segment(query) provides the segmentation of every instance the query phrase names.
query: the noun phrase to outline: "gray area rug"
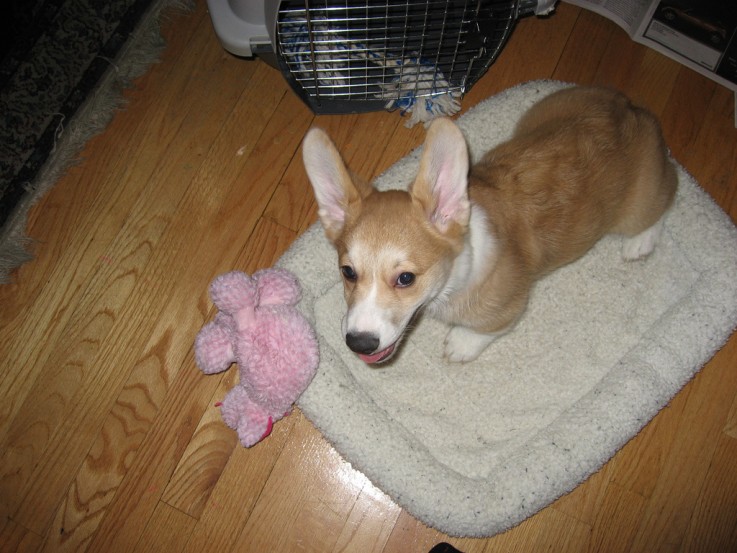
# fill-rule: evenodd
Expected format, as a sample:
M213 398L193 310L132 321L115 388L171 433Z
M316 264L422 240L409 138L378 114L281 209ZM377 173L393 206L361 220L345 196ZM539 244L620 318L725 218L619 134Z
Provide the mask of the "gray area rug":
M0 65L0 283L8 282L10 271L31 257L31 239L24 233L29 209L58 179L73 162L88 140L107 126L117 108L122 106L122 90L156 61L164 46L159 31L159 14L163 8L172 5L187 9L192 3L184 0L12 0L3 7L4 26L20 25L19 29L4 29L2 59Z
M729 218L682 168L677 199L667 219L663 239L651 257L641 262L622 262L619 237L606 237L586 257L550 275L536 285L528 312L513 332L493 343L476 362L464 365L447 364L441 356L445 327L433 320L422 319L389 366L374 369L362 363L342 342L339 322L345 310L336 256L318 224L310 228L278 263L298 275L305 292L300 307L317 330L322 358L317 376L298 402L301 409L348 461L420 521L454 536L489 536L514 526L582 483L643 428L724 344L737 324L737 231ZM507 138L520 115L534 102L566 84L549 80L523 84L479 104L458 120L475 157ZM419 150L401 160L376 181L380 188L399 188L412 182L419 162Z

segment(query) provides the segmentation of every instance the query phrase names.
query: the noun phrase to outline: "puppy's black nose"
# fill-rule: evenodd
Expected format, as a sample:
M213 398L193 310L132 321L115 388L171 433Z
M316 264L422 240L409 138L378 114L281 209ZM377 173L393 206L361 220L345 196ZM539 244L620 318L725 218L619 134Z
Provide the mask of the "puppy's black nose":
M363 354L370 354L376 351L379 345L379 338L372 334L368 333L348 333L345 339L347 346L356 353Z

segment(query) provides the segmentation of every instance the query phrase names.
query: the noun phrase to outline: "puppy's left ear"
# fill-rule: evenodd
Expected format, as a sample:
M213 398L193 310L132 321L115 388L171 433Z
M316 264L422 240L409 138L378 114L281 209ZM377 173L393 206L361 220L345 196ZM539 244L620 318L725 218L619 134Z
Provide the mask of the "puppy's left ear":
M342 231L347 221L351 216L355 216L360 208L362 197L361 191L354 184L350 174L334 144L325 132L317 128L313 128L307 134L303 142L303 158L306 171L313 188L318 206L318 215L323 225L327 236L331 241L335 241Z
M449 118L439 118L432 123L428 131L417 177L410 191L412 195L422 206L433 225L442 233L448 232L454 223L464 228L468 225L470 214L470 205L468 194L469 155L464 137L460 130Z

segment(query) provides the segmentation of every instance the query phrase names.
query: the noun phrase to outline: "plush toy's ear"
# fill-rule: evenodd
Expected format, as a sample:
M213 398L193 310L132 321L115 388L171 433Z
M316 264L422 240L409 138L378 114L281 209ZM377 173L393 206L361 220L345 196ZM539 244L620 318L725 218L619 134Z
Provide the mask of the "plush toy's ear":
M303 144L303 160L306 171L313 188L319 209L318 214L328 238L333 241L340 235L349 217L357 215L361 205L361 192L355 185L341 157L333 143L325 132L317 128L312 128L305 137Z
M301 290L299 282L294 274L287 270L278 268L264 269L253 274L253 279L257 282L257 286L259 291L259 305L294 305L299 302L301 295Z
M460 130L449 118L437 118L431 125L428 131L417 177L410 190L411 194L422 206L431 222L440 232L445 233L455 224L466 227L470 217L470 204L467 191L468 183L469 157L465 140Z
M257 300L257 289L255 281L248 275L240 271L232 271L216 277L211 284L209 290L212 301L221 312L229 314L233 314L246 307L255 307Z

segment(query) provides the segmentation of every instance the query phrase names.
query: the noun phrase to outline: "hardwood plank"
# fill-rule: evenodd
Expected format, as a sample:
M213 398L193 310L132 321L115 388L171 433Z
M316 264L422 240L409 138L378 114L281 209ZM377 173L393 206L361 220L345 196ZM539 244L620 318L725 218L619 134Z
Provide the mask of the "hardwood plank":
M589 542L591 533L591 527L555 509L548 508L544 510L504 533L486 539L450 537L424 525L402 511L383 553L425 553L438 543L447 542L465 553L483 552L488 553L499 553L539 551L585 551Z
M201 420L162 496L162 501L196 519L200 518L206 506L211 494L235 448L239 445L237 434L224 425L217 403L213 401ZM232 370L223 378L219 380L219 386L216 390L214 398L222 398L238 381L236 371Z
M131 462L149 430L168 391L165 384L172 376L165 373L172 371L166 365L166 352L171 349L171 335L167 335L160 343L155 343L150 351L136 365L129 381L121 392L75 477L64 494L62 504L56 508L51 526L55 531L47 533L43 551L71 551L84 550L92 538L114 497L122 480L131 466Z
M611 480L612 463L608 463L575 489L552 504L551 508L588 525L592 526L605 498L606 491Z
M734 119L727 122L727 118L734 116L734 93L718 86L710 98L708 110L704 118L700 133L693 145L684 155L683 164L694 176L700 184L731 217L733 221L737 220L737 204L735 200L735 190L737 183L737 158L734 154L737 149L737 130L734 126Z
M349 514L333 549L333 553L382 553L391 532L401 512L400 508L387 496L368 482L362 490Z
M42 541L42 537L32 532L8 518L4 517L0 521L0 551L20 553L29 553L37 551Z
M646 49L643 56L642 61L634 77L635 81L629 89L628 94L634 103L646 107L656 115L660 117L674 89L674 85L682 68L680 64L654 51Z
M607 20L606 25L610 26L612 33L603 55L592 84L604 86L610 86L628 92L637 85L637 77L640 72L643 60L648 50L633 42L625 32L617 25Z
M682 68L674 85L669 101L660 118L660 123L673 157L681 163L685 162L688 153L693 147L702 128L709 109L709 100L713 95L717 86L711 80L705 79L695 72L686 68ZM701 100L695 102L693 98Z
M218 378L206 378L195 366L191 356L180 371L155 421L139 448L95 530L87 549L91 551L131 551L138 542L147 525L148 521L161 498L164 489L195 430L199 418L211 401L219 382Z
M441 542L449 543L455 547L459 545L457 539L449 539L440 532L426 526L409 515L406 511L402 511L399 516L392 532L382 553L427 553L432 547Z
M610 21L586 10L580 10L576 23L571 32L554 73L553 77L558 80L579 83L589 83L593 81L601 63L603 55L607 45L611 39L614 28Z
M733 469L737 453L737 440L723 434L718 440L716 451L699 498L682 544L680 551L687 552L737 551L737 475Z
M598 511L597 519L594 524L591 538L587 551L594 553L606 551L608 553L626 552L630 550L630 546L639 526L639 521L645 507L645 498L623 488L612 482L607 488L603 502Z
M133 553L145 553L178 552L184 548L195 525L195 520L165 503L161 502L157 506L145 531L135 549Z
M733 403L726 423L723 430L724 433L732 438L737 439L737 395L735 395L735 399Z
M252 514L255 505L261 500L264 487L285 444L290 439L291 431L299 416L295 413L276 424L272 433L266 440L249 449L237 446L234 450L211 492L192 535L184 551L188 553L223 552L231 551Z
M337 453L305 418L297 412L291 416L298 416L287 443L272 471L248 521L230 551L302 551L320 553L333 550L345 523L360 493L368 483L367 478L354 469Z
M733 336L727 344L689 385L690 391L677 434L652 494L646 505L631 551L639 551L651 553L662 551L677 551L681 544L713 458L717 442L733 400L737 377L734 370L734 357L737 353L737 336Z
M233 210L249 210L249 217L260 217L266 210L282 181L285 173L292 162L303 137L309 127L311 117L294 117L304 112L304 105L292 94L285 94L281 101L247 163L242 169L237 179L240 185L233 188L224 203L223 214L227 216ZM239 240L238 225L229 226L221 223L210 226L204 240L215 248L222 244L227 245L235 240ZM269 183L268 195L254 197L253 191L263 188L264 182ZM277 218L271 217L277 223L283 223ZM281 77L272 72L274 78ZM254 206L265 206L258 209Z
M665 461L676 439L681 422L683 412L689 396L690 389L686 389L677 395L675 399L660 412L625 448L622 455L617 455L612 463L612 469L610 473L611 481L625 488L634 493L647 498L651 497L655 487L662 472Z
M559 552L568 551L585 551L590 538L590 526L574 519L554 509L545 509L507 532L489 539L484 551L488 553L495 553L539 551Z

